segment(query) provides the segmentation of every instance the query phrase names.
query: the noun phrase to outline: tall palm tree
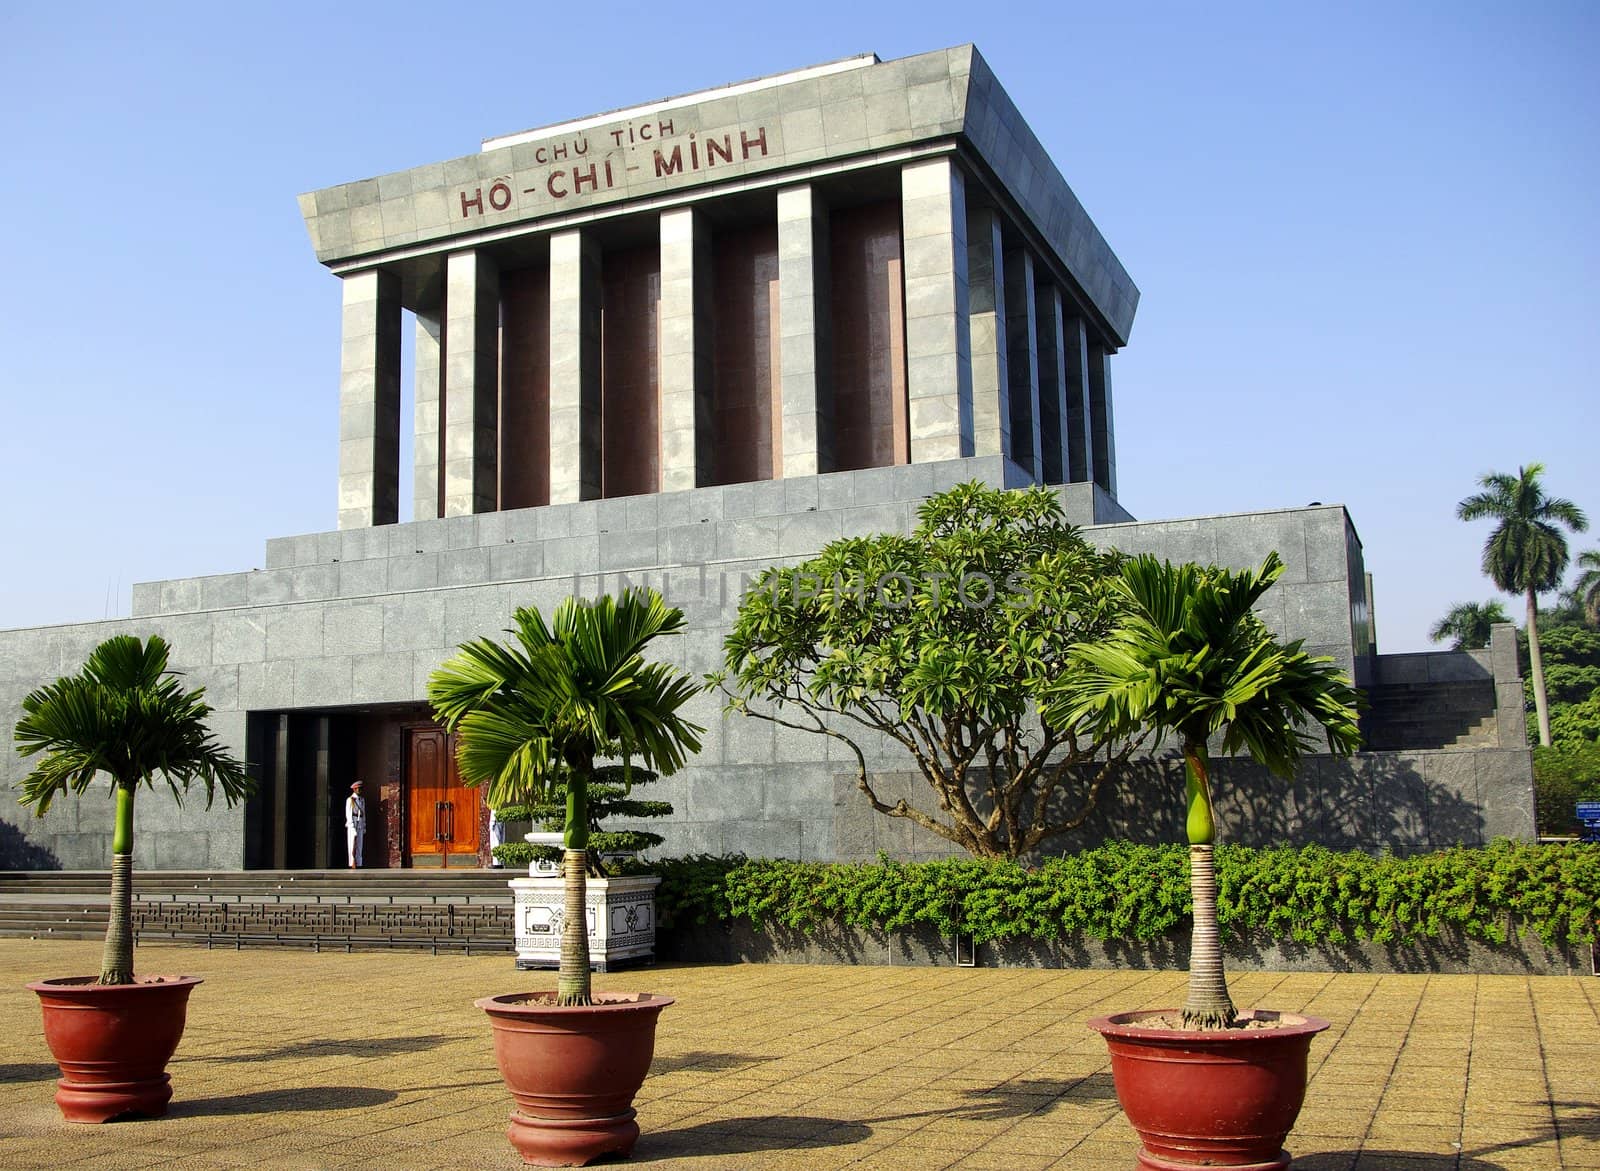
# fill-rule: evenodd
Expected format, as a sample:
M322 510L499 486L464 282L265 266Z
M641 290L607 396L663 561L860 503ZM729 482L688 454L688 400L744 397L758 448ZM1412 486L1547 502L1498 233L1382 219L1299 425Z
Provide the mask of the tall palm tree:
M1578 533L1588 529L1585 514L1568 499L1547 496L1540 479L1545 469L1542 464L1533 463L1519 469L1517 476L1490 472L1478 478L1483 490L1461 501L1457 507L1458 518L1467 521L1488 518L1499 522L1485 542L1481 567L1502 591L1525 597L1530 660L1540 741L1545 747L1551 744L1547 696L1537 624L1537 594L1557 588L1568 564L1569 550L1561 526Z
M1572 594L1582 607L1584 615L1590 625L1600 624L1600 550L1588 550L1577 554L1576 563L1580 571L1572 589Z
M1225 1028L1237 1014L1227 989L1219 942L1213 850L1216 837L1208 745L1218 735L1223 753L1244 752L1279 775L1292 776L1302 753L1318 747L1302 728L1320 727L1332 753L1344 756L1359 747L1356 692L1328 658L1307 656L1300 641L1280 645L1251 608L1284 571L1275 552L1255 572L1172 564L1144 554L1125 564L1117 586L1130 602L1130 613L1105 641L1077 646L1070 652L1084 670L1064 679L1046 714L1051 721L1080 721L1122 735L1141 727L1180 737L1185 773L1193 921L1189 989L1182 1016L1187 1026Z
M702 728L679 717L678 709L701 689L687 674L662 663L646 663L642 654L656 636L680 633L685 619L653 590L626 590L619 598L567 599L559 605L549 626L535 607L516 610L510 644L481 638L462 645L458 654L436 670L428 683L429 698L441 723L459 733L458 764L464 783L486 785L490 808L537 803L564 782L566 811L564 830L564 920L557 987L558 1005L590 1005L591 990L585 904L589 831L588 792L599 759L620 757L626 770L635 762L660 775L674 774L699 747Z
M1499 600L1491 600L1485 603L1466 602L1453 605L1446 615L1430 629L1429 638L1436 642L1452 639L1452 650L1479 649L1489 646L1492 626L1510 621Z
M134 798L140 783L153 788L156 774L163 776L179 803L193 781L203 784L208 809L219 788L229 807L248 795L253 785L243 766L213 739L205 723L213 709L203 701L204 688L184 689L168 666L169 646L159 635L146 641L120 634L95 647L81 671L31 692L22 700L24 714L13 732L20 756L46 755L19 784L22 804L44 816L56 795L69 791L81 795L100 773L109 776L116 803L112 845L111 902L99 984L134 983L131 912Z

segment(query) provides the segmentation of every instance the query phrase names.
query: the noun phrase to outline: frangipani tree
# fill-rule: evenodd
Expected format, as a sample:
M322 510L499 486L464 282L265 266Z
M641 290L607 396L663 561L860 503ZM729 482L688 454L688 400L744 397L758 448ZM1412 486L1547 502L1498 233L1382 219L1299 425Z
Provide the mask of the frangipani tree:
M109 778L116 805L112 844L111 899L99 984L133 984L132 885L134 799L140 784L151 787L159 773L179 802L194 781L203 784L208 809L219 788L229 807L246 797L254 786L243 765L214 740L205 722L214 710L204 702L204 688L184 689L168 666L169 646L159 635L145 640L120 634L95 647L81 671L31 692L22 700L24 714L13 731L18 753L25 757L43 753L43 758L20 783L21 803L42 817L59 794L82 794L102 773Z
M1182 1016L1187 1026L1229 1027L1237 1015L1226 985L1219 939L1213 852L1216 836L1208 744L1218 736L1223 753L1244 752L1279 775L1292 776L1301 755L1318 747L1307 730L1320 728L1332 753L1344 756L1359 747L1356 691L1328 658L1306 655L1299 641L1281 645L1251 608L1284 572L1275 552L1255 572L1172 564L1145 554L1124 565L1118 585L1130 604L1129 613L1107 639L1071 650L1079 670L1064 677L1047 710L1053 722L1083 722L1122 736L1141 727L1179 736L1185 767L1193 926L1189 989Z
M564 865L564 915L557 994L559 1005L592 1004L585 903L589 832L588 789L601 759L618 758L628 770L635 762L663 776L675 773L700 746L701 727L683 719L677 712L701 687L671 665L645 662L644 651L656 637L681 632L685 617L652 590L627 590L619 598L567 599L559 605L549 626L536 608L517 609L509 644L483 638L462 645L457 655L438 668L429 681L428 696L441 723L458 734L458 769L465 784L486 786L490 807L540 803L558 784L565 786Z
M1122 613L1122 596L1112 588L1121 556L1093 548L1067 520L1056 493L1042 486L1012 492L969 481L924 500L913 532L840 539L799 565L769 568L747 589L725 643L724 671L711 677L734 712L833 739L855 758L858 789L875 812L907 821L979 857L1024 859L1090 818L1100 793L1139 747L1144 735L1122 736L1041 715L1042 697L1064 676L1076 670L1069 648L1103 638ZM867 753L874 740L898 744L929 789L920 800L896 797L869 768Z

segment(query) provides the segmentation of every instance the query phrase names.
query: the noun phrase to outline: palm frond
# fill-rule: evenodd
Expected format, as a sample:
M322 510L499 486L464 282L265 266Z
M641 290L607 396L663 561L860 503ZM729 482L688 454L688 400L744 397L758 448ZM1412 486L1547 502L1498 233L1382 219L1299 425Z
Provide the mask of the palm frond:
M23 715L13 730L18 755L44 757L19 784L23 803L42 815L62 792L83 793L101 773L120 785L152 784L161 776L179 803L193 783L203 786L208 808L219 791L230 806L248 796L253 784L242 765L216 741L205 724L213 710L204 700L204 688L185 689L168 668L169 648L164 639L117 635L96 646L77 675L63 677L28 694L22 701Z

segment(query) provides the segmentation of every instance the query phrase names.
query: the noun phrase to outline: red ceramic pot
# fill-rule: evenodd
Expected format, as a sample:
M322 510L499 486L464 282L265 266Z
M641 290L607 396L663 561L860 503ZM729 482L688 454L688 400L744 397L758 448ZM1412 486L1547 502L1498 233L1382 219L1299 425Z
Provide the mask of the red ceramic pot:
M1307 1081L1307 1060L1311 1038L1330 1024L1318 1018L1257 1010L1240 1013L1240 1020L1272 1020L1277 1027L1264 1029L1186 1030L1144 1026L1141 1021L1177 1010L1159 1010L1100 1017L1088 1023L1107 1039L1118 1101L1143 1142L1136 1166L1147 1171L1177 1171L1198 1166L1244 1168L1253 1171L1283 1171L1291 1165L1283 1144L1301 1109Z
M604 1155L628 1155L639 1135L632 1102L649 1069L653 1056L657 1018L674 999L651 994L598 994L592 1006L554 1006L526 993L484 998L474 1002L491 1017L497 1065L516 1102L507 1135L526 1163L542 1166L580 1166Z
M62 1073L55 1100L67 1122L101 1123L120 1117L161 1117L173 1093L165 1069L184 1032L189 992L203 980L189 976L143 977L128 985L99 985L93 976L40 981L28 985L41 999L45 1039Z

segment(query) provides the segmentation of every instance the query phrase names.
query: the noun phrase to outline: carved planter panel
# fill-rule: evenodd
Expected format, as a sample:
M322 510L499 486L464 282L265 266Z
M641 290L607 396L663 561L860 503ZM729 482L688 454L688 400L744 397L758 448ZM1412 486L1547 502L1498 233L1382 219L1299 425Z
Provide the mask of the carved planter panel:
M592 969L604 972L612 965L625 961L648 962L654 958L656 927L654 899L658 875L587 879L586 921ZM515 898L517 968L525 969L559 967L561 932L565 929L563 879L558 876L517 878L509 882Z

